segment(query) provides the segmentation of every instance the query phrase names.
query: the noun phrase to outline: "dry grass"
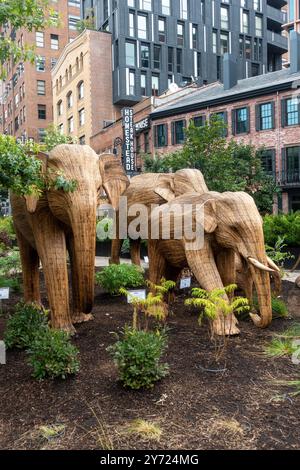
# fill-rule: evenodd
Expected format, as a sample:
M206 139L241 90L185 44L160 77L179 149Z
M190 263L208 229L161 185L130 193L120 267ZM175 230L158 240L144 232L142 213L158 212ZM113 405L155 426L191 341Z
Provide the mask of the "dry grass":
M230 418L232 419L217 419L213 421L211 428L211 436L215 435L219 435L221 434L226 438L230 438L243 437L244 435L244 431L240 424L235 418Z
M137 435L144 439L148 440L159 441L162 435L162 431L160 427L156 423L149 421L141 419L136 419L128 425L124 427L123 432L124 434Z

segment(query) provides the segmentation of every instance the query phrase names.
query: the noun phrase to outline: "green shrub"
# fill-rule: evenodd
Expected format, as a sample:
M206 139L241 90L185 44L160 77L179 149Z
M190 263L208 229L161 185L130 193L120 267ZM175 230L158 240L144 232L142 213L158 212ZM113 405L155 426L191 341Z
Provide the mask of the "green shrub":
M34 337L38 331L46 329L48 320L46 311L38 305L34 304L26 304L21 302L16 306L14 315L9 317L4 335L4 340L7 347L11 348L15 347L20 348L26 348L30 346Z
M52 379L57 378L61 378L65 379L67 375L76 374L79 370L79 365L80 365L78 357L79 351L70 341L69 334L61 330L55 330L47 328L37 332L27 352L29 357L28 363L33 367L33 378L42 379L48 377Z
M266 215L263 219L263 224L265 239L265 243L274 247L279 237L284 237L284 242L289 246L300 245L300 211L299 211L288 214L270 215Z
M286 305L284 301L281 299L277 297L272 297L271 301L273 318L284 318L288 316L288 310ZM257 296L254 296L253 301L253 306L257 309L255 310L259 310L259 306Z
M155 332L136 330L129 327L125 327L123 337L107 349L112 356L119 372L120 379L125 386L133 389L148 388L153 387L154 383L167 375L169 369L167 364L159 362L167 346L167 341L165 332Z
M0 278L0 288L7 287L8 287L11 289L15 292L20 292L21 288L20 282L18 278L17 277L15 278Z
M113 237L113 219L108 217L104 217L104 218L100 220L97 224L96 229L97 240L101 242L108 241L112 239Z
M22 270L21 269L21 263L19 250L16 248L14 249L9 251L5 253L0 256L0 276L3 277L10 277L13 270L14 272Z
M8 216L10 217L0 217L0 233L2 232L6 232L13 240L15 238L15 234L12 217Z
M275 244L276 245L271 247L267 243L265 247L267 255L273 260L275 264L281 268L283 268L283 267L285 260L291 259L295 257L289 252L283 250L288 246L285 242L285 236L281 237L282 236L279 236Z
M141 268L135 265L129 264L112 264L104 268L96 274L96 283L100 285L112 295L119 294L120 288L134 288L143 286L145 282L143 276L143 272Z

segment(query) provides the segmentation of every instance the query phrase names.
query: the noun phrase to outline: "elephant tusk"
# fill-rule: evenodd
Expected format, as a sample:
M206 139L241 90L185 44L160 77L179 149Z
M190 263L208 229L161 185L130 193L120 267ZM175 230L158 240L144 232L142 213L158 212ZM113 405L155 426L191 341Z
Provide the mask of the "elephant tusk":
M267 259L269 266L278 272L280 272L280 271L279 267L275 264L269 256L267 256Z
M250 257L248 257L248 261L256 267L261 270L270 272L274 272L274 269L272 269L259 262L259 261L254 258Z

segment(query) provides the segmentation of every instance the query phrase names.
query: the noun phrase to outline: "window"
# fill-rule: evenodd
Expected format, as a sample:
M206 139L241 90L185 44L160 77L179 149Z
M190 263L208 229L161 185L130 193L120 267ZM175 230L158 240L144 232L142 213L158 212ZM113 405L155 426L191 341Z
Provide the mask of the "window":
M40 142L44 142L46 135L46 129L42 128L38 128L38 138Z
M161 12L166 15L170 15L171 14L170 7L170 0L161 0Z
M221 33L220 36L220 49L221 55L225 55L224 54L229 52L229 37L227 33Z
M68 132L71 133L74 131L74 119L72 115L68 120Z
M259 74L259 64L253 63L251 65L251 75L252 77L260 75Z
M254 60L262 62L262 39L254 38L254 56L253 54Z
M143 96L147 96L147 92L146 79L147 78L145 73L141 73L141 95Z
M244 53L244 38L245 37L241 36L239 38L239 54L240 58L243 58L245 54Z
M85 145L85 135L84 135L80 137L79 138L79 144L81 145Z
M46 105L38 104L37 109L38 107L38 119L41 119L45 120L46 118Z
M216 120L222 122L223 122L224 125L223 129L220 129L220 133L222 137L226 137L228 134L227 122L228 122L227 116L227 112L225 111L220 111L222 112L217 112L212 114L211 117Z
M246 59L247 59L251 60L252 56L252 49L251 42L251 38L246 37L248 38L245 39L245 55Z
M55 34L51 34L50 37L50 39L51 49L56 50L60 49L59 48L59 36Z
M37 57L36 60L36 71L40 72L44 72L45 70L45 64L46 60L45 57Z
M265 103L257 105L256 106L256 129L257 131L273 129L274 127L274 103L272 102L268 102L270 103Z
M63 134L64 133L64 129L63 124L59 124L61 125L58 125L58 130L60 134Z
M37 80L37 94L40 95L45 95L46 93L45 84L47 83L43 80Z
M140 9L151 11L152 9L152 1L150 0L140 0Z
M155 126L155 147L158 148L163 147L168 145L168 129L167 124L162 124Z
M240 108L232 111L233 115L233 121L232 126L233 134L237 134L248 133L249 131L249 109L246 107L242 108Z
M154 45L154 51L153 58L154 56L153 64L154 68L160 69L161 47L162 46Z
M141 66L145 68L149 68L150 64L150 48L148 44L141 43Z
M282 122L283 126L288 126L297 125L300 123L299 120L300 113L299 106L299 98L295 97L291 98L290 98L283 100L282 101Z
M174 70L174 51L172 47L168 47L168 72L173 72Z
M177 23L177 45L182 46L184 45L184 25L181 23Z
M58 116L61 116L63 112L63 104L61 99L57 104L57 112Z
M260 152L262 167L264 171L267 175L272 176L275 174L275 149L266 149Z
M15 106L18 107L19 105L19 93L16 93L14 101L15 101Z
M127 93L130 95L135 95L135 71L131 70L129 72L129 80Z
M285 149L286 157L285 165L286 167L286 180L288 183L292 183L296 182L299 183L300 179L299 180L300 174L300 147L294 146L296 147L289 147Z
M159 94L159 76L157 75L152 75L152 82L151 80L152 87L151 85L152 91L152 95L154 96L158 96Z
M172 123L172 144L183 144L185 140L185 131L184 133L185 125L185 120L180 120Z
M149 132L147 131L148 132L144 132L144 151L147 155L150 151L149 138Z
M129 36L134 37L135 37L135 28L134 24L135 20L135 14L131 12L129 12Z
M158 23L158 40L161 42L166 42L166 22L164 18L159 18Z
M40 47L43 48L44 46L44 33L42 32L36 32L36 47Z
M15 130L16 132L19 128L19 117L18 115L15 119L14 124Z
M135 43L126 41L128 42L125 43L125 59L126 65L133 66L135 66L135 60L136 62L135 55Z
M80 111L79 109L78 117L79 115L79 125L80 127L84 125L85 123L85 110L83 107Z
M78 85L78 97L79 101L81 99L83 99L84 95L84 83L82 80Z
M72 107L73 105L73 97L72 92L69 92L67 95L67 107L68 109Z
M262 37L263 24L262 17L259 15L255 15L255 35L259 37Z
M57 58L51 58L51 69L55 67L53 66L55 66L57 62Z
M255 12L256 11L260 11L258 12L262 11L262 9L261 0L253 0L253 4Z
M241 32L248 34L249 32L249 13L245 11L242 12L242 17Z
M147 39L147 16L145 15L138 15L137 17L137 21L138 37L142 39Z
M197 116L193 117L193 122L196 127L201 127L205 125L205 115L200 115L202 116Z
M188 19L188 0L180 0L180 18L186 20Z
M80 20L80 16L77 16L69 15L68 20L69 29L72 30L77 30L77 24Z
M217 32L215 31L213 31L212 36L212 49L214 54L218 53L217 52Z
M68 5L74 7L76 7L80 8L80 0L68 0Z
M224 29L229 30L229 11L228 7L222 6L221 7L221 29Z
M192 28L192 45L193 49L198 49L198 29L197 25L193 25Z
M176 53L177 63L177 73L182 73L182 49L177 49Z
M135 0L127 0L127 5L130 7L135 7Z

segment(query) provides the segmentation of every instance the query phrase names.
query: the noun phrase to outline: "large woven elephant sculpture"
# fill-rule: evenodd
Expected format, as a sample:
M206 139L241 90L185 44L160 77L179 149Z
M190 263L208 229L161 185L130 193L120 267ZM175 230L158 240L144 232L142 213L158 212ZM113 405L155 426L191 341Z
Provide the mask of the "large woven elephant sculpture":
M270 324L272 318L270 282L269 273L274 271L269 265L265 250L262 223L260 215L252 197L243 192L225 193L209 192L201 195L197 193L180 196L156 210L149 219L153 232L159 234L157 239L148 239L149 267L149 278L151 282L158 283L163 276L169 279L176 279L181 269L187 266L192 270L200 286L209 291L234 283L236 270L235 259L235 253L239 255L245 268L249 268L256 289L260 311L260 316L256 314L251 314L252 319L257 326L264 327ZM160 224L165 215L169 215L172 228L182 223L182 215L192 207L192 223L196 225L196 215L198 210L204 210L204 220L202 224L204 231L203 247L196 249L190 249L190 245L185 237L177 240L171 232L170 239L163 239ZM215 334L238 334L237 320L234 315L224 317L220 316L212 323ZM179 205L183 211L178 210Z
M47 291L51 314L51 323L53 327L74 331L73 324L90 319L94 298L94 272L96 229L96 211L99 195L102 187L107 190L110 201L113 205L116 199L115 192L120 193L126 189L129 181L123 174L115 178L115 167L117 163L111 159L112 155L98 156L89 146L73 145L58 145L48 155L40 153L39 157L42 161L42 171L50 175L61 171L66 180L75 180L77 185L74 193L52 188L44 192L40 198L11 196L13 218L20 250L23 274L24 296L26 302L40 302L39 273L39 264L41 260ZM72 312L69 306L69 288L67 264L67 251L69 255L72 277Z
M129 209L136 203L144 205L148 210L149 215L152 205L161 205L172 200L176 197L189 192L196 192L202 194L208 191L203 175L199 170L193 169L184 169L173 173L146 173L131 178L130 183L125 192L122 193L122 196L127 198L127 208ZM120 252L122 241L118 238L119 228L119 212L118 209L116 213L117 229L117 236L112 242L111 263L120 263ZM135 240L130 240L131 250L131 259L134 264L140 265L140 244L141 240L139 238ZM132 217L128 217L127 224L128 226L132 220Z

